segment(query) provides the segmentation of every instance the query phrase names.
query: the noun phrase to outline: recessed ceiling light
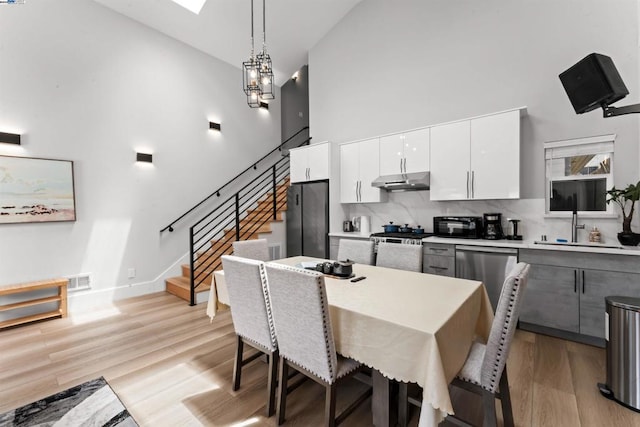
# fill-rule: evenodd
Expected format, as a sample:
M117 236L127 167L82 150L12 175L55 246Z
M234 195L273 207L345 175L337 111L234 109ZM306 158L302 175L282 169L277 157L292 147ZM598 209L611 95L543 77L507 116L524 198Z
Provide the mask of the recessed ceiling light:
M199 14L206 1L207 0L171 0L175 3L183 7L196 14Z

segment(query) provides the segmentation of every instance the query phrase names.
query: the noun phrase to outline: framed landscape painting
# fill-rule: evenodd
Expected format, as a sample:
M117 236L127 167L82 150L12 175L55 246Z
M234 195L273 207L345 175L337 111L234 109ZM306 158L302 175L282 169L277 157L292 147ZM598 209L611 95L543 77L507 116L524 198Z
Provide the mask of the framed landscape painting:
M73 161L7 156L0 156L0 224L18 223L66 221L76 221L75 205Z

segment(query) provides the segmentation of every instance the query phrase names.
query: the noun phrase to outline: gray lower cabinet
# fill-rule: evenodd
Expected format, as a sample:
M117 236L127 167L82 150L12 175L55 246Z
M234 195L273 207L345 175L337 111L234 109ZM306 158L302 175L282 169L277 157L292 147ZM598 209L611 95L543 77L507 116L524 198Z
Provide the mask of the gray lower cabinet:
M455 277L455 246L450 244L434 243L425 243L423 246L423 272L426 273L452 277Z
M640 274L636 273L605 271L587 269L583 269L580 273L581 286L580 301L580 333L582 334L600 337L604 338L605 328L605 318L604 313L606 309L605 297L610 296L627 296L640 297ZM636 259L636 263L640 263L640 259Z
M524 302L521 306L520 321L531 323L537 325L578 333L579 331L580 315L576 279L577 270L573 268L551 266L540 264L532 264L524 297ZM521 253L520 260L526 262L526 258Z
M521 311L520 321L540 326L597 338L605 338L605 297L614 295L640 297L640 258L635 256L566 252L546 250L520 250L520 260L531 264L530 275Z

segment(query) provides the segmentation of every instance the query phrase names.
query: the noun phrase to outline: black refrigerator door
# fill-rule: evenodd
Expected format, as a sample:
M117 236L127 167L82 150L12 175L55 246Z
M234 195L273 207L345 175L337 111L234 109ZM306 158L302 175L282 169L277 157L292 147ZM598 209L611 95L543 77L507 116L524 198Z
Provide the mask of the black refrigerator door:
M311 257L324 258L328 258L328 230L329 226L328 215L329 209L328 182L322 181L320 182L308 183L303 185L302 196L302 255Z
M286 252L288 257L302 255L302 185L293 185L288 188L287 197L286 226L286 236L287 245Z

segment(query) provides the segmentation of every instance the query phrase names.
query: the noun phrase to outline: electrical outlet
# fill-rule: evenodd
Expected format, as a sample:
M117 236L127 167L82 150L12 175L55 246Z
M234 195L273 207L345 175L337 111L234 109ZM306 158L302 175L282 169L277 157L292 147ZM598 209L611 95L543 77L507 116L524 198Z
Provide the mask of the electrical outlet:
M128 271L128 278L131 279L136 277L136 272L135 268L129 268Z

